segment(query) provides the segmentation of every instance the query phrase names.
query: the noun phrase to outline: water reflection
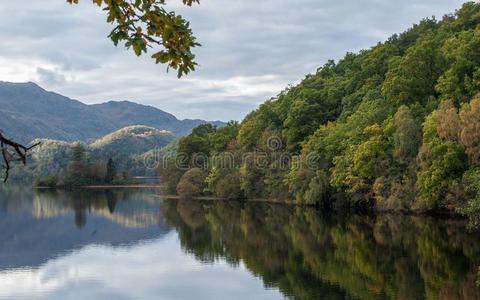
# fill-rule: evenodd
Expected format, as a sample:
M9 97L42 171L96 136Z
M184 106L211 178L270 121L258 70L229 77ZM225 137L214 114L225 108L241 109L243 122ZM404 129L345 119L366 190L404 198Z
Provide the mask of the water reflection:
M130 228L142 228L157 224L164 225L163 220L159 214L158 198L153 191L138 191L126 189L121 190L90 190L62 191L52 190L38 191L34 194L33 203L34 216L38 218L53 217L74 211L75 217L75 224L80 229L86 225L88 215L102 216Z
M34 267L38 266L52 258L59 256L91 244L118 246L135 244L142 241L158 238L168 233L171 229L164 221L159 211L158 198L152 192L118 191L78 191L74 192L52 191L36 191L15 187L0 189L0 269Z
M296 208L274 205L187 201L162 201L154 191L112 190L64 192L58 191L31 191L21 188L0 188L0 299L63 299L68 298L83 299L280 299L284 297L301 299L480 299L480 292L475 283L480 262L478 233L467 232L463 220L387 215L380 216L338 215L323 215L314 209Z
M475 284L479 262L480 241L477 234L467 233L463 220L438 220L431 218L394 215L382 216L321 216L315 209L292 209L281 206L261 205L243 205L231 203L203 204L196 202L180 201L175 203L164 203L162 210L169 224L175 226L184 249L202 261L213 262L218 258L225 258L234 266L243 262L252 273L262 278L266 286L280 289L284 295L300 299L465 299L480 299L480 291Z
M198 299L283 299L279 290L266 289L260 278L254 277L242 264L233 268L223 260L206 265L182 251L176 232L166 221L161 208L161 200L154 191L117 190L113 191L76 191L72 192L52 191L29 191L22 188L9 187L0 190L0 299Z

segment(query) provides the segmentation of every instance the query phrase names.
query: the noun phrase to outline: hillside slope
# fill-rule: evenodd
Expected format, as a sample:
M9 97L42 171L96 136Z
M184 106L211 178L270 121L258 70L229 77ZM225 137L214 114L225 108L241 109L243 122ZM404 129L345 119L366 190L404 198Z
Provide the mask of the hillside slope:
M171 132L150 127L138 125L133 126L129 126L116 131L101 138L95 141L89 145L89 148L93 150L105 153L120 152L128 155L139 154L152 150L161 148L172 142L175 138Z
M175 140L175 136L170 132L161 130L151 127L136 125L123 128L96 140L89 144L77 142L70 142L47 139L36 139L35 142L40 142L40 145L33 150L31 161L28 165L28 176L39 177L56 174L67 167L72 160L74 149L80 143L86 154L86 160L91 162L100 161L107 161L112 157L119 169L140 175L148 173L143 163L143 155L148 152L160 149ZM16 168L12 176L14 180L25 175L23 168Z
M295 199L297 203L335 206L374 207L387 210L421 210L456 209L474 216L473 222L480 223L480 2L466 2L456 13L445 15L441 20L425 19L403 33L394 35L387 40L359 53L347 53L339 62L330 61L295 86L290 87L249 114L240 125L234 124L219 129L200 130L194 129L192 135L179 140L179 148L193 159L195 152L215 154L220 151L235 151L234 157L246 157L228 170L214 166L207 172L198 172L192 159L191 170L181 177L180 169L163 177L167 180L180 179L179 183L204 182L197 190L202 190L206 186L218 196L256 198ZM263 153L261 166L245 153ZM177 187L177 182L169 182L168 187ZM289 165L285 158L291 158Z

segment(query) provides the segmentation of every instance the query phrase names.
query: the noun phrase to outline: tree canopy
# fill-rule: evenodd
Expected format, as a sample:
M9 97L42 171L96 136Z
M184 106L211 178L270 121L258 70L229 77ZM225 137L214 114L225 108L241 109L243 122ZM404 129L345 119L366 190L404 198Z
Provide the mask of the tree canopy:
M480 197L478 184L480 139L480 58L479 53L480 3L468 2L453 14L446 15L440 20L426 18L403 33L394 35L387 40L359 53L348 53L338 61L330 61L295 86L288 87L275 98L267 101L246 117L236 130L238 134L223 144L231 145L227 150L237 159L233 168L221 170L210 165L207 178L212 193L224 189L225 180L212 180L217 177L224 178L229 174L235 174L240 182L241 198L272 198L278 200L294 200L301 204L365 206L383 209L405 210L458 209L471 215L480 214ZM193 148L200 142L192 135L183 139L179 149L190 149L189 156L198 150L212 157L216 153L213 146L213 133L200 138L202 147ZM278 141L276 149L269 148L271 139ZM291 164L281 164L288 157ZM312 156L316 160L312 169Z
M194 70L196 65L195 56L192 52L193 47L200 46L194 37L188 21L173 11L169 11L165 8L166 0L91 0L97 5L103 9L107 15L107 22L115 26L109 36L115 45L124 42L126 47L132 50L138 57L143 53L147 53L148 49L154 49L152 56L156 63L166 64L178 72L178 77L185 75ZM182 0L183 4L190 6L196 3L199 4L199 0ZM66 0L72 4L77 4L80 0Z

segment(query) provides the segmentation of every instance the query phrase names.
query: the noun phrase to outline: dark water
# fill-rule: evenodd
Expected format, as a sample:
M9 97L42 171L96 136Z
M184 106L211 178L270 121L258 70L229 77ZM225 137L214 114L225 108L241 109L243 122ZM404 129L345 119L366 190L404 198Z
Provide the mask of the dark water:
M182 201L163 201L152 191L137 191L127 190L62 192L38 191L11 187L0 190L0 299L284 299L480 299L480 291L476 284L480 262L480 235L468 231L463 221L391 215L385 216L325 216L315 210L260 204L221 203Z

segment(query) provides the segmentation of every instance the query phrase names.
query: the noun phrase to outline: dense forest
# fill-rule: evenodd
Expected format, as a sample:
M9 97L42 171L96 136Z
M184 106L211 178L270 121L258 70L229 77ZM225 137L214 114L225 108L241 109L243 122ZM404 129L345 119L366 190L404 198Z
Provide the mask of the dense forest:
M199 126L188 136L181 139L178 145L177 157L170 157L171 164L161 166L166 192L177 192L183 196L208 195L230 198L266 198L286 201L295 199L297 203L332 206L369 207L385 210L423 210L456 209L474 216L480 209L480 86L480 3L467 2L453 14L446 15L440 20L428 18L404 32L393 36L368 50L347 54L338 62L330 61L295 86L291 86L252 112L240 123L232 122L218 129L210 125Z

